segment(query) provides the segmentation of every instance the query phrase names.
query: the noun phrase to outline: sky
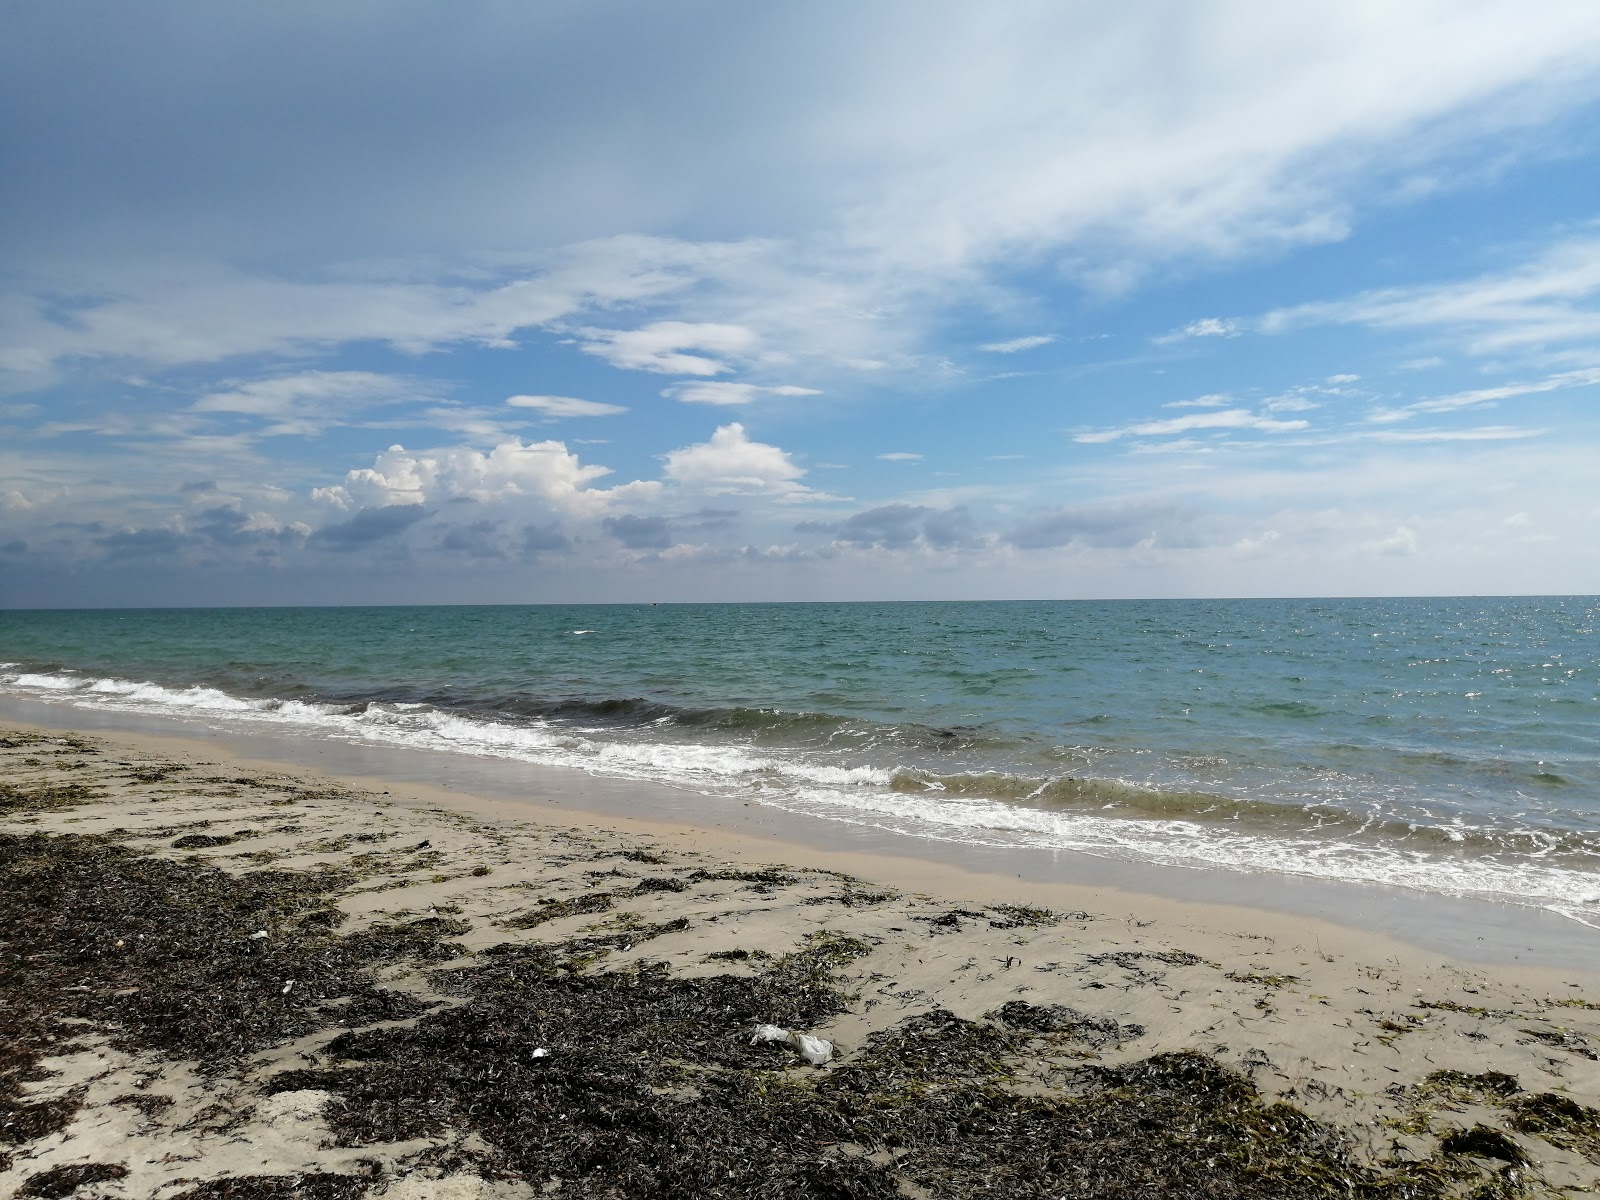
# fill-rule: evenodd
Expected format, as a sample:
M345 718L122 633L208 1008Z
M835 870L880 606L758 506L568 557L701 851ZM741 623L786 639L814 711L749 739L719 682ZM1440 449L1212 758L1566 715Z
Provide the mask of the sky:
M1303 0L775 2L183 3L12 0L0 24L0 607L1600 593L1600 19L1591 0Z

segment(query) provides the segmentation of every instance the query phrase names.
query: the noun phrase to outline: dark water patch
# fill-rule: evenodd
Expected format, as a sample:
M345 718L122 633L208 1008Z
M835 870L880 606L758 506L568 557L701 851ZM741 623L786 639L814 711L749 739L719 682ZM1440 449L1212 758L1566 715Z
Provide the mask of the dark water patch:
M1246 705L1246 710L1263 716L1296 720L1312 720L1328 715L1326 710L1312 703L1301 701L1272 701Z

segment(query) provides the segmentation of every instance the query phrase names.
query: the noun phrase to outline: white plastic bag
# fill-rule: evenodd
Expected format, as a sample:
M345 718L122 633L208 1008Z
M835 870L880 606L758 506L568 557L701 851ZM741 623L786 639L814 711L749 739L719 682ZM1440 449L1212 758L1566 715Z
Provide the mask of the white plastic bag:
M789 1035L788 1042L807 1062L814 1066L822 1066L831 1060L834 1048L830 1041L810 1035L794 1032Z
M800 1054L812 1066L822 1066L831 1060L834 1049L833 1044L825 1039L798 1032L793 1032L771 1024L758 1024L752 1032L751 1044L770 1042L783 1042Z

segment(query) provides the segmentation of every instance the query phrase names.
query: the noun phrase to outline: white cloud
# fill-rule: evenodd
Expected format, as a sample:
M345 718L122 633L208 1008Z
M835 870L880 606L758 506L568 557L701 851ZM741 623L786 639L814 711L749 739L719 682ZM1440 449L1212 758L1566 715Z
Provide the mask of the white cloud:
M1361 550L1382 555L1411 556L1417 552L1417 536L1414 530L1406 526L1399 526L1392 533L1385 537L1368 541L1361 544Z
M1500 426L1487 426L1470 429L1452 430L1387 431L1369 431L1358 436L1368 440L1393 443L1414 442L1460 442L1516 440L1542 436L1547 430Z
M514 395L506 399L505 403L512 407L538 410L552 417L594 417L621 414L629 410L624 406L564 396L534 395Z
M792 397L821 395L819 390L791 385L767 386L721 381L694 381L678 383L662 390L661 395L685 403L719 406L736 406L750 403L764 395Z
M1223 407L1233 402L1233 398L1225 394L1207 394L1191 399L1166 403L1161 407L1170 408L1212 408Z
M877 454L876 459L891 462L914 462L923 460L924 455L920 453L899 451Z
M292 280L219 266L173 262L154 272L139 264L110 264L60 283L35 297L19 296L0 344L0 365L27 386L47 384L64 359L114 359L162 366L215 362L242 355L297 355L363 341L381 342L410 354L459 343L513 349L518 331L552 325L589 308L662 300L762 249L757 245L618 236L574 244L509 269L468 261L470 269L451 274L432 263L432 278L418 279L414 268L398 279L377 268L321 267L319 277ZM49 315L56 298L48 293L83 293L68 324Z
M740 423L732 423L717 428L709 440L672 451L663 456L666 479L685 488L718 495L766 495L785 502L829 498L806 487L798 481L807 473L785 451L774 445L751 441Z
M603 359L615 367L659 373L704 376L719 374L731 368L710 354L741 356L752 350L758 339L752 330L742 325L675 321L658 321L635 330L581 329L580 350ZM686 353L692 350L708 352L704 354Z
M1057 340L1056 335L1032 335L999 342L983 344L980 349L987 352L1005 354L1009 354L1049 345Z
M1352 383L1360 381L1361 376L1357 374L1343 373L1328 376L1326 382L1330 384L1337 385Z
M1189 339L1204 337L1238 337L1242 331L1238 322L1232 319L1222 318L1203 318L1190 323L1180 329L1153 339L1156 344L1170 344Z
M1087 432L1074 435L1075 442L1091 444L1105 443L1128 437L1164 436L1200 429L1248 429L1273 433L1290 432L1307 428L1309 423L1303 420L1279 420L1254 414L1245 409L1231 409L1157 421L1138 423L1112 429Z
M438 397L443 388L438 382L363 371L310 371L255 380L230 382L224 389L210 392L190 406L193 412L238 414L265 418L274 422L261 432L270 435L312 435L364 409Z
M1413 403L1396 408L1378 409L1369 414L1368 419L1375 423L1391 423L1409 419L1415 415L1444 413L1495 405L1502 400L1572 388L1600 384L1600 369L1586 369L1559 373L1540 380L1475 389Z
M1262 407L1270 412L1298 412L1311 411L1321 407L1321 403L1308 399L1305 395L1287 394L1281 396L1273 397L1261 402Z
M1456 336L1470 353L1489 354L1538 350L1570 343L1588 344L1600 337L1600 311L1593 303L1600 291L1600 238L1589 236L1559 241L1517 269L1456 282L1369 291L1348 300L1307 304L1271 312L1259 323L1264 332L1278 332L1325 324L1355 324L1384 329L1431 330ZM1427 359L1407 364L1416 367L1436 365Z
M682 326L740 328L755 341L663 344L646 329L586 334L592 352L627 368L711 376L753 352L899 365L914 358L940 307L998 293L994 268L1052 260L1081 280L1128 288L1161 261L1245 255L1343 236L1354 208L1400 171L1450 177L1469 150L1592 98L1600 41L1587 0L1550 0L1542 5L1318 3L1266 15L1246 0L1216 0L1198 37L1151 10L1095 6L946 7L931 21L902 8L840 12L804 31L756 6L726 29L673 28L680 49L597 97L571 82L574 45L615 34L594 14L531 35L512 6L460 32L430 70L431 96L376 59L365 20L282 15L302 46L342 45L373 104L350 107L327 72L305 71L291 111L279 96L195 73L204 53L151 55L143 74L162 80L163 122L144 183L165 201L118 212L113 257L81 251L97 268L48 266L0 358L35 383L67 360L130 359L159 366L311 352L365 340L418 352L456 344L512 347L523 330L601 324L600 313L645 308ZM73 155L83 174L19 170L48 249L29 249L30 266L84 244L79 225L113 225L82 181L118 182L116 147L89 136L55 151ZM161 168L160 154L203 143L236 106L285 126L320 95L320 117L286 148L264 144L220 150L248 157L203 179ZM352 157L349 145L386 145L392 129L356 129L387 97L395 111L424 102L441 136ZM611 235L612 231L693 227L774 230L771 238L699 242ZM159 274L133 261L154 231L196 257L186 265L158 248ZM349 245L382 267L329 269L325 247ZM772 64L759 98L743 87L742 62ZM282 275L251 275L215 263L282 261ZM483 245L566 248L541 255L480 255ZM1181 337L1232 333L1223 317L1192 322ZM534 55L544 69L505 69L508 45ZM195 46L242 35L248 24L197 32ZM384 262L383 257L424 246L435 258ZM720 35L736 38L742 54L721 54Z
M585 465L558 440L524 444L514 438L486 453L460 446L414 453L397 444L376 456L373 467L349 471L343 484L344 498L326 490L318 498L337 503L343 498L365 506L432 503L455 499L469 499L484 503L510 503L580 515L597 515L622 500L646 500L659 493L660 483L639 480L607 489L592 487L595 481L611 473L609 467Z

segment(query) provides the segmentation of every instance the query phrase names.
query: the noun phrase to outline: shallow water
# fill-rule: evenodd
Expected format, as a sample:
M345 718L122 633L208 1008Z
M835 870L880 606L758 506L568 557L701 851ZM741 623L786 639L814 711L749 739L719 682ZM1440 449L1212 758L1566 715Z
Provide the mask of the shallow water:
M152 610L0 613L0 693L81 708L184 715L214 725L511 759L669 785L865 827L974 845L1060 848L1126 860L1365 882L1534 905L1600 925L1600 599L1570 598Z

